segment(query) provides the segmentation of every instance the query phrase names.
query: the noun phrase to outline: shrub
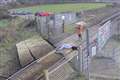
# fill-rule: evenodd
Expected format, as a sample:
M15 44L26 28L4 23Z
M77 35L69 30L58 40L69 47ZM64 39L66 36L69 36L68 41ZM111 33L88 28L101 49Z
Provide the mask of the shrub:
M7 9L2 7L1 9L0 7L0 19L5 19L10 17L8 14L8 10Z

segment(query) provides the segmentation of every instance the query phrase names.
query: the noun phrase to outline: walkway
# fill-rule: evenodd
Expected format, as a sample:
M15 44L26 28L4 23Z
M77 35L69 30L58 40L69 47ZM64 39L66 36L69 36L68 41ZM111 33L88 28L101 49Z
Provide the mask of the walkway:
M91 62L91 66L90 75L93 77L91 78L95 78L92 80L102 80L100 79L105 80L113 80L118 79L119 80L120 78L120 68L116 62L113 57L113 49L120 47L120 40L116 40L114 37L114 35L108 42L105 46L102 51L102 53L97 54L95 58L93 58ZM96 78L98 79L95 79Z

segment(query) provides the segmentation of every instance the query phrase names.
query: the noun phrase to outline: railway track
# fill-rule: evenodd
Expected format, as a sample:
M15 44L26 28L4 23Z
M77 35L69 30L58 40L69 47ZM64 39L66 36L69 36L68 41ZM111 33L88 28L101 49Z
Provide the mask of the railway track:
M66 57L65 57L58 55L60 54L55 54L56 51L55 50L49 53L45 56L40 59L37 60L33 62L27 66L16 73L7 79L8 80L44 80L44 75L43 71L44 69L48 69L49 73L51 74L63 65L70 61L73 57L77 55L78 54L74 54L78 52L74 51L76 52L72 51L71 53L71 50L65 52L68 54ZM101 22L99 23L100 25L105 23L107 21L114 18L119 16L120 14L119 10L117 13L105 19ZM71 40L74 42L76 41Z
M55 51L52 51L52 52L42 58L35 61L19 71L7 79L8 80L29 80L27 79L32 80L40 80L44 78L44 74L43 71L44 69L48 69L49 73L50 74L51 74L59 68L65 64L72 59L72 57L76 56L76 53L75 55L76 52L69 52L69 50L67 54L69 54L65 57L72 55L70 54L75 54L68 58L63 57L58 54L55 54Z

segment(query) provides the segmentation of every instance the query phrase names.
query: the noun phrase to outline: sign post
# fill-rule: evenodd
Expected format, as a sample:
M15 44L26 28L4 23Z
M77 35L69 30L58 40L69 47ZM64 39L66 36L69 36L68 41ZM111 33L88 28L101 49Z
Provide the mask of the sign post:
M64 31L65 23L65 16L62 16L62 18L63 24L62 22L63 33L66 31Z

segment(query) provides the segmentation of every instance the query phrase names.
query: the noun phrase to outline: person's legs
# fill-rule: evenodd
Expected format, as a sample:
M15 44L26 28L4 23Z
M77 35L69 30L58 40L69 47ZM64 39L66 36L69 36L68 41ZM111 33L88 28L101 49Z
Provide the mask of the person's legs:
M79 39L83 40L82 39L82 35L80 34L78 35Z
M72 46L72 50L78 50L78 47L74 46Z

